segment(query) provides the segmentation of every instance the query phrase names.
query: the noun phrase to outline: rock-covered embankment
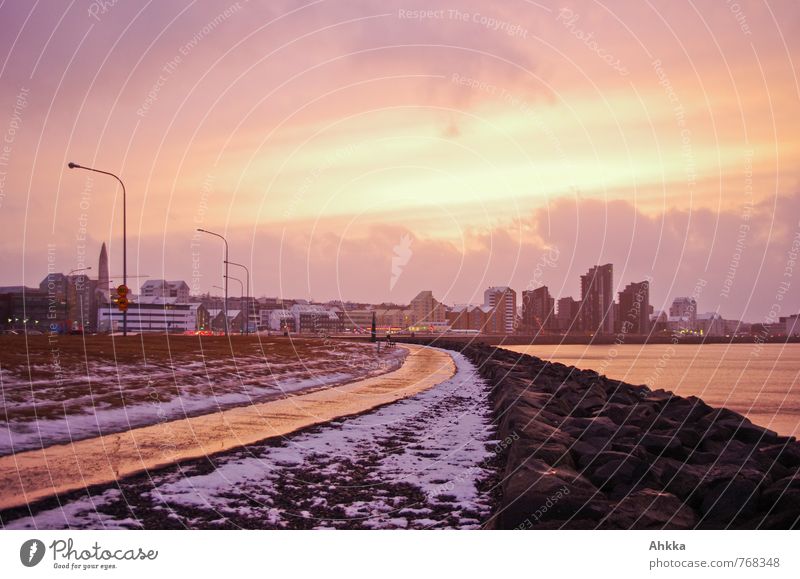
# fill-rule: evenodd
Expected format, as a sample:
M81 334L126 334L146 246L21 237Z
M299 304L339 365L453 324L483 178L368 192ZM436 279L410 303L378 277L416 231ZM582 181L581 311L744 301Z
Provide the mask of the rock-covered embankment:
M792 437L785 437L751 423L746 417L724 408L712 408L696 397L681 397L665 391L627 384L584 370L493 347L436 341L434 345L464 352L491 385L494 416L505 451L500 500L490 525L496 528L603 528L618 529L753 528L786 529L800 526L800 444Z

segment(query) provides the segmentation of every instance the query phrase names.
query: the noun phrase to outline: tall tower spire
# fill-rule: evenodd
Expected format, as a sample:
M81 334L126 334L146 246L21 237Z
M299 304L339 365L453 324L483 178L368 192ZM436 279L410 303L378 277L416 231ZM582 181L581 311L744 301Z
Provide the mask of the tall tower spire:
M101 248L98 266L98 278L97 289L107 302L110 294L109 289L109 273L107 252L105 243L103 243Z

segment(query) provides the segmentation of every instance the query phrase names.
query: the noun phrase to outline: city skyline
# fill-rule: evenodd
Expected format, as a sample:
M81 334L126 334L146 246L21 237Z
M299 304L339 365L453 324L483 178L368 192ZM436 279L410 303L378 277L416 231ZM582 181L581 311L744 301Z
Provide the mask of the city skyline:
M509 286L490 286L484 289L482 303L446 303L437 299L432 290L422 289L407 303L387 301L373 302L348 299L308 300L291 296L257 296L241 281L240 296L231 295L225 300L224 286L212 285L222 295L209 291L194 294L186 280L132 276L141 281L124 291L137 317L133 330L153 331L202 330L218 327L227 332L227 324L234 324L242 333L281 328L288 307L294 312L292 327L317 330L320 318L331 331L366 329L372 322L372 312L383 312L380 327L397 331L479 331L486 334L523 335L641 335L713 331L717 336L785 332L788 337L796 334L799 314L776 315L762 322L724 317L717 311L707 309L698 302L706 282L700 281L690 295L675 295L667 306L657 308L650 300L651 280L631 281L614 279L614 264L597 264L580 276L580 293L577 297L551 294L547 284L519 292ZM37 288L22 285L0 286L0 318L7 329L34 329L57 333L74 331L109 332L123 313L117 311L118 287L109 277L107 248L103 242L99 254L96 280L87 273L93 267L88 265L63 274L52 263ZM172 326L171 318L180 319L180 326ZM303 324L295 316L308 316ZM170 314L169 308L181 309Z

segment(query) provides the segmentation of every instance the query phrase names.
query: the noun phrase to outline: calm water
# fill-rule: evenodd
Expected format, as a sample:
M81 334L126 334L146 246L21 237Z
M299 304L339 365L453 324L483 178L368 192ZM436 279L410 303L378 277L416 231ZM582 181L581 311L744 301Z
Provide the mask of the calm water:
M709 345L560 345L508 346L510 350L521 352L585 369L592 369L613 378L636 384L646 384L652 388L663 388L684 396L697 395L713 406L724 406L747 415L753 422L787 435L800 435L800 344L764 344L757 348L751 344L713 344Z

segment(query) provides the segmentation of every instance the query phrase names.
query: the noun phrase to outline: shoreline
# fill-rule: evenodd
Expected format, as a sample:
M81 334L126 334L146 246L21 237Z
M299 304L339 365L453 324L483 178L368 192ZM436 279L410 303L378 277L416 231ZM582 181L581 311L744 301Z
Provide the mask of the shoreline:
M713 408L696 396L682 397L670 392L610 379L593 372L486 345L442 340L414 341L461 352L472 361L492 387L491 403L499 439L510 441L504 457L500 505L486 526L501 529L787 529L800 527L800 445L794 436L783 436L754 424L742 415L726 408Z

